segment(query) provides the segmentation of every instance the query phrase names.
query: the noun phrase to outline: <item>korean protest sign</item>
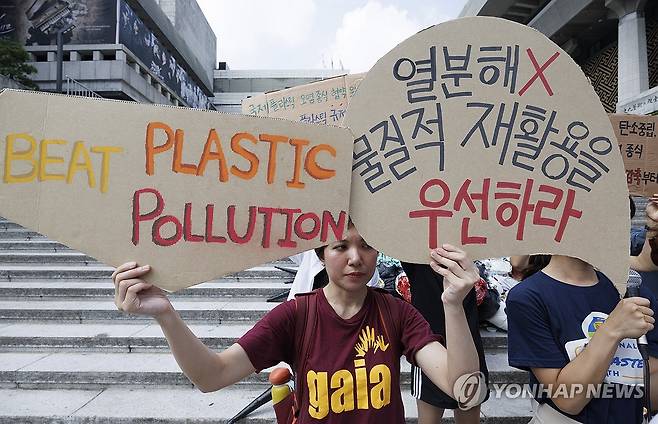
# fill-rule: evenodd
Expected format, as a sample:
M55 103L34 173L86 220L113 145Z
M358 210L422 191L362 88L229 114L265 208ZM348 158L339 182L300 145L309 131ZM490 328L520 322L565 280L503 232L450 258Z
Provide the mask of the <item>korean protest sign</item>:
M356 94L359 85L366 74L353 74L340 76L251 97L243 100L242 107L242 114L281 118L301 122L341 126L350 100Z
M350 180L351 136L347 129L189 109L8 90L0 93L0 140L4 142L0 163L3 178L0 187L0 215L115 266L130 259L153 266L152 280L166 290L175 290L331 242L346 230Z
M429 249L445 242L463 246L474 258L533 253L553 253L578 257L600 268L621 290L627 279L629 247L629 211L623 166L609 119L585 75L569 55L536 30L499 18L477 17L451 21L423 30L395 47L375 64L362 82L346 113L346 124L354 134L353 173L350 216L361 233L375 247L404 261L426 263Z
M658 136L656 130L658 116L631 115L625 114L609 114L624 163L629 191L633 194L649 197L658 192Z

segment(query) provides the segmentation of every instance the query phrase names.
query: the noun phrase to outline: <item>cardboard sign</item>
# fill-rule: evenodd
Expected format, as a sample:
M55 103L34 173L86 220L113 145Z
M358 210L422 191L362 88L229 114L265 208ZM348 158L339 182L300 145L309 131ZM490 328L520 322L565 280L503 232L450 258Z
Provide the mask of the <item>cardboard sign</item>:
M353 173L350 216L366 240L375 247L404 261L427 263L428 249L445 242L461 246L474 258L535 253L552 253L579 257L601 269L620 288L626 286L629 249L629 217L627 191L622 162L609 119L585 75L569 55L536 30L499 18L473 17L448 22L426 29L401 43L376 63L360 86L347 111L346 124L354 134Z
M287 121L180 108L7 90L0 93L0 139L4 144L0 162L3 178L0 187L0 215L115 266L132 259L154 267L150 280L166 290L175 290L319 246L340 238L346 229L350 179L351 135L348 130L335 127L324 128Z
M341 126L350 100L356 93L359 85L366 74L355 74L336 77L314 82L291 88L272 92L243 100L242 107L242 112L248 115L267 116L309 123Z
M269 113L268 111L267 100L266 94L259 94L261 95L252 96L248 98L242 100L242 113L246 115L257 116L262 116L267 117Z
M624 163L629 191L633 194L649 197L658 192L658 134L656 130L658 120L658 116L653 116L618 114L609 114Z

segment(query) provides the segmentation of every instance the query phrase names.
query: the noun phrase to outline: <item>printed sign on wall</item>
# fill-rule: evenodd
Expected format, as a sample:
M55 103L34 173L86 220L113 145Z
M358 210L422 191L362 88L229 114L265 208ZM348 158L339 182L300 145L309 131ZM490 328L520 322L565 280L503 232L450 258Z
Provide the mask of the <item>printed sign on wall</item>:
M51 1L35 0L31 1L17 0L0 0L0 38L9 38L26 45L51 45L55 39L57 31L72 25L71 29L63 34L65 44L116 44L117 4L117 0L96 0L92 1L82 0Z

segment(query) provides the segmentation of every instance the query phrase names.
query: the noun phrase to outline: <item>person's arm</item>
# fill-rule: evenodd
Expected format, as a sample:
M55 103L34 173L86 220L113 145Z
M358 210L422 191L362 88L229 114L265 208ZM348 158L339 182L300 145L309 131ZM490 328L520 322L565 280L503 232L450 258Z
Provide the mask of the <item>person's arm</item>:
M138 267L134 261L119 266L112 276L115 286L115 303L118 309L124 312L150 316L156 319L162 329L175 358L181 369L197 388L204 392L216 391L239 381L255 371L255 369L243 348L236 343L221 353L215 353L202 343L186 325L171 304L163 290L140 279L151 270L149 265Z
M575 415L581 412L591 399L587 394L587 384L597 385L603 382L620 341L626 338L631 338L635 339L653 329L654 320L649 300L641 297L635 297L621 300L617 306L602 325L598 328L583 351L561 369L532 367L531 370L539 382L544 387L551 387L556 388L564 385L569 396L550 397L552 401L559 409L568 414ZM574 389L582 386L582 391Z
M463 301L466 296L480 278L477 270L464 251L445 243L443 246L432 251L430 265L434 271L443 276L444 290L441 298L445 313L446 341L447 349L437 342L429 343L418 351L415 356L416 363L429 378L443 391L452 396L456 380L462 376L479 371L479 359L463 308Z
M646 226L647 230L644 243L641 251L638 256L630 256L630 268L638 271L645 272L658 271L658 195L654 194L650 199L646 207Z
M655 239L655 235L652 236L652 239L649 238L649 234L647 232L647 237L638 256L630 256L630 268L636 271L643 272L649 272L658 271L658 265L653 262L652 257L652 251L658 249L658 240ZM651 246L652 243L656 244L656 249Z

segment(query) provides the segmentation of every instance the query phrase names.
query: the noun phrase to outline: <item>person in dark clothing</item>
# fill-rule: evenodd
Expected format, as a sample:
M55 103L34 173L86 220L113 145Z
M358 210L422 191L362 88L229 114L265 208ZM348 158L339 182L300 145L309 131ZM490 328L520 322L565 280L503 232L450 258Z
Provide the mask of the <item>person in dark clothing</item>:
M444 310L439 305L444 289L443 277L437 274L427 265L402 262L402 267L407 275L411 286L411 299L414 306L429 323L431 328L434 333L445 337L445 317ZM426 375L418 368L412 366L412 394L417 400L419 419L419 424L430 424L439 423L446 408L454 410L456 422L460 424L469 423L479 423L480 409L479 405L467 411L460 410L455 400L432 383ZM477 310L475 289L472 289L464 299L463 305L469 328L475 344L479 359L480 369L488 384L488 373L483 346L479 331L479 322Z

